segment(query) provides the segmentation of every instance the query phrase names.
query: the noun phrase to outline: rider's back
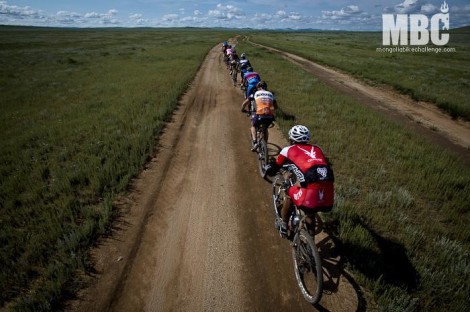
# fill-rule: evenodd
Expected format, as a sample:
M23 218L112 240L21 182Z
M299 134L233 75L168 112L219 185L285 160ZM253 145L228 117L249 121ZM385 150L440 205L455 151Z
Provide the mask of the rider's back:
M285 147L282 151L277 160L278 166L286 162L290 163L294 165L293 172L295 175L298 183L289 189L288 194L297 206L301 206L308 209L314 209L328 211L332 208L334 201L334 177L333 172L322 150L319 146L303 143L299 143Z
M260 90L255 92L253 96L255 104L255 110L257 115L266 115L273 116L274 114L274 94L269 91L264 90Z

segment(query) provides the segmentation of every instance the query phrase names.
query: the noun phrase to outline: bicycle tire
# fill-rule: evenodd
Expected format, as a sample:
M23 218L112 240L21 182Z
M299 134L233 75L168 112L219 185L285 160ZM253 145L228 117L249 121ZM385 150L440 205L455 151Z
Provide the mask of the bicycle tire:
M275 211L276 215L279 217L282 206L286 196L286 188L285 190L286 181L282 173L278 173L273 180L272 187L273 195L272 193L273 204Z
M306 301L312 304L318 303L321 299L323 292L323 270L321 262L321 258L312 236L304 229L300 229L293 239L292 252L295 274L298 286L302 294Z
M237 80L237 74L238 74L236 70L237 69L232 69L232 76L231 74L232 81L234 86L236 86Z
M260 139L259 141L258 139L258 162L259 166L260 174L262 178L265 178L266 174L265 165L267 165L268 161L268 153L266 141L264 139Z

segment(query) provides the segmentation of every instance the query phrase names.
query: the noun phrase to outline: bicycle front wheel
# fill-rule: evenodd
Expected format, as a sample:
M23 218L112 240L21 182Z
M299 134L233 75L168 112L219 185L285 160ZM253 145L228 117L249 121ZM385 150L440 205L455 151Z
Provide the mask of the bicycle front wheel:
M322 296L323 290L323 272L320 255L312 237L305 229L301 229L295 236L293 242L292 253L293 257L295 274L297 282L302 294L307 301L312 304L315 304L319 302Z
M266 174L265 165L267 165L268 161L268 153L266 141L262 139L258 141L258 162L259 166L260 174L262 178L265 178Z
M283 174L284 173L277 173L277 174L274 178L272 184L272 194L273 204L275 211L277 217L281 216L280 215L281 208L285 200L287 195L286 192L287 182Z

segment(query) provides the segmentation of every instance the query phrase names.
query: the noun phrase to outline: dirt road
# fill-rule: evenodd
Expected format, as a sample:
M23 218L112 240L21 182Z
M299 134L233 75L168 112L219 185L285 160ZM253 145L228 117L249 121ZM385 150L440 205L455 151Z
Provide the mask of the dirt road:
M270 184L259 176L255 156L249 149L249 119L239 111L243 98L240 90L232 86L228 73L222 62L217 46L207 56L192 86L182 100L180 106L159 142L158 152L148 166L133 184L130 194L117 203L121 216L111 236L103 240L93 252L96 274L88 278L88 285L67 308L72 311L314 311L351 311L362 310L367 306L359 289L349 275L342 271L341 260L336 254L333 242L324 234L318 238L325 269L325 292L319 306L313 307L304 300L295 284L289 242L280 238L274 228L274 218L271 203ZM276 128L270 134L270 150L273 155L286 143Z

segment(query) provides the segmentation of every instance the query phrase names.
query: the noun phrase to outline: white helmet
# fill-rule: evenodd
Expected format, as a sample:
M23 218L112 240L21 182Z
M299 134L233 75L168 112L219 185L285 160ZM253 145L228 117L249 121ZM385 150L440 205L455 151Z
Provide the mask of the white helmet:
M289 131L288 136L289 134L289 139L295 142L300 143L306 143L309 141L310 137L310 133L307 127L306 127L302 125L297 125L292 127Z

